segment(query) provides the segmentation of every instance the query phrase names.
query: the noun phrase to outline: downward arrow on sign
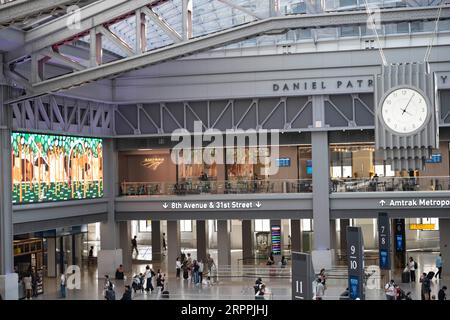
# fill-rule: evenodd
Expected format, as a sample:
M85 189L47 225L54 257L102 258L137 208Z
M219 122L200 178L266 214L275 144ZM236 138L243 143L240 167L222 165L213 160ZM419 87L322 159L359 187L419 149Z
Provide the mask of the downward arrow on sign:
M259 201L256 203L256 205L259 209L262 205Z
M163 208L167 209L168 207L167 203L164 203L163 206Z

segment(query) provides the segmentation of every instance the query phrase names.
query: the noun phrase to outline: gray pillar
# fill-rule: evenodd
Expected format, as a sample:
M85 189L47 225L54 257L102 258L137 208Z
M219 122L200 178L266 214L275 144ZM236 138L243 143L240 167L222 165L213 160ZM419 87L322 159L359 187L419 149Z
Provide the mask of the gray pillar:
M11 132L12 118L11 107L3 104L4 101L7 100L7 87L3 85L3 55L0 54L0 154L0 246L0 293L5 300L18 300L18 275L14 273L13 239L12 204L12 192L11 190L12 184L11 141Z
M346 255L347 247L347 235L346 231L348 226L350 226L350 219L340 219L340 254L342 255Z
M448 280L450 276L450 219L439 219L440 247L440 251L442 255L442 259L443 263L442 272L443 277Z
M230 233L229 220L217 220L217 237L218 259L218 267L224 266L231 265L231 256Z
M180 254L180 225L179 221L172 221L168 220L167 223L167 257L168 273L172 274L176 272L175 265L176 259Z
M200 260L204 261L206 260L207 250L207 238L208 240L207 234L207 230L206 226L207 224L205 220L197 220L196 223L197 248L197 259Z
M244 263L244 264L249 263L253 263L254 253L254 240L253 242L254 234L253 221L251 220L242 220L242 246L243 252L242 256Z
M335 250L336 252L337 248L337 242L336 225L336 221L335 219L331 219L330 222L330 248Z
M47 277L55 277L57 276L56 263L56 238L47 238L47 266L46 264L47 272Z
M328 132L312 132L311 136L312 144L312 162L314 165L312 178L313 180L313 208L314 230L314 250L326 250L330 249L330 225L329 202L329 171Z
M313 183L313 206L314 240L314 247L312 253L314 269L331 268L332 264L332 255L330 239L330 218L329 195L329 157L328 134L326 131L311 132L312 153L313 173L312 177ZM314 112L315 126L322 127L324 123L320 116L324 105L323 96L313 97L313 109L318 109Z
M118 169L118 154L115 148L113 139L103 139L103 180L104 198L108 200L107 209L108 207L108 212L107 221L101 223L100 227L101 241L101 251L98 252L98 274L100 278L107 274L111 276L114 275L116 269L122 262L122 250L120 248L118 225L115 220L115 198L118 193L118 185L117 181Z
M75 246L74 250L75 256L76 265L80 266L81 269L82 265L83 249L83 234L76 234L75 237Z
M302 239L301 224L301 220L291 219L291 251L294 252L303 252Z
M0 159L0 274L4 275L14 271L13 260L13 234L12 211L12 193L11 191L12 181L11 147L11 123L12 119L11 108L10 106L3 105L3 101L7 99L7 89L0 84L0 152L1 150Z
M131 241L132 237L131 232L131 221L123 221L119 222L119 228L120 248L122 251L123 257L122 262L124 269L126 273L130 273L132 269L132 260Z
M152 220L151 222L152 228L151 235L152 241L151 239L152 249L152 261L161 261L161 255L162 249L161 251L162 246L161 241L161 224L159 220Z

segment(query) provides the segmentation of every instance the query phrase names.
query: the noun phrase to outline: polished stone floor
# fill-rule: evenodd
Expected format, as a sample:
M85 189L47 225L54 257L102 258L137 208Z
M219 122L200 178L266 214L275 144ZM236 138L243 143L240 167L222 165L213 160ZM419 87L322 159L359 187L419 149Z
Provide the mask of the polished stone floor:
M196 286L189 280L176 279L175 275L167 275L166 288L170 293L170 299L197 300L221 299L248 300L254 300L253 284L257 276L261 275L268 288L269 293L265 299L282 300L291 300L291 282L288 269L280 270L269 269L263 264L256 266L243 266L238 264L234 265L229 269L225 268L219 273L218 282L213 284L205 283L200 286ZM103 300L103 287L104 279L97 279L97 271L95 266L82 268L81 290L68 290L66 300ZM346 266L338 266L330 270L324 299L339 299L339 295L346 289ZM411 252L408 256L413 256L419 264L419 272L435 271L434 263L437 253L419 253ZM50 299L60 299L57 280L53 278L45 278L45 293L33 299L43 300ZM121 298L126 284L130 284L132 275L141 272L145 269L145 264L135 263L132 272L127 274L127 279L122 281L112 280L115 284L116 298ZM393 278L405 292L411 292L413 300L420 299L420 283L410 284L400 284L400 271L393 274ZM366 299L374 300L385 299L384 291L381 290L381 280L379 284L375 283L376 289L366 289ZM139 293L133 294L133 300L140 300L163 299L156 291L152 293ZM432 284L432 294L436 295L441 286L448 283L448 279L439 280L433 279ZM153 269L157 270L162 265L153 264ZM167 268L163 262L162 270L167 273ZM237 257L239 252L233 252L232 256ZM387 281L383 278L382 282Z

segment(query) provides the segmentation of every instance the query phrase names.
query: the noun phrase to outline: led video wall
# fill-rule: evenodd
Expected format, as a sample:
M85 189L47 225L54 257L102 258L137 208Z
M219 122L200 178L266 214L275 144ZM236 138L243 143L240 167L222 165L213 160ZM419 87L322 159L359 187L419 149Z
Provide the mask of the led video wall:
M11 137L12 149L11 155L13 184L12 188L13 204L37 203L42 202L98 198L103 196L103 184L102 139L25 133L14 132Z

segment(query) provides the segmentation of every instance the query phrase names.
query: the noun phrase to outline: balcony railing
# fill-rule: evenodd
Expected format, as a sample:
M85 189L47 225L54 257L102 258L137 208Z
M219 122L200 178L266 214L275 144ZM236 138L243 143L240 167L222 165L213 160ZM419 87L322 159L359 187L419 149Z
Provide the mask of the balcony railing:
M366 178L354 179L350 178L344 179L332 179L330 187L332 192L374 192L397 191L437 191L450 190L450 177L446 176L437 176L433 177L425 176L420 177L388 177Z
M122 182L120 185L120 196L140 196L163 195L187 195L210 194L240 194L263 193L312 193L312 179L306 179L300 180L294 179L287 179L283 180L240 180L218 181L213 180L209 181L164 182Z
M174 195L178 196L189 195L212 194L254 194L273 193L277 194L288 193L311 193L313 190L312 179L286 179L284 180L240 180L218 181L214 180L208 181L162 182L124 182L120 183L120 196L145 196ZM368 192L411 191L446 191L450 190L450 176L437 176L433 177L424 176L420 177L392 177L360 178L330 179L330 192L334 193L347 192Z

